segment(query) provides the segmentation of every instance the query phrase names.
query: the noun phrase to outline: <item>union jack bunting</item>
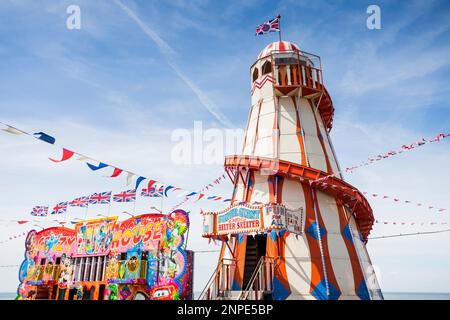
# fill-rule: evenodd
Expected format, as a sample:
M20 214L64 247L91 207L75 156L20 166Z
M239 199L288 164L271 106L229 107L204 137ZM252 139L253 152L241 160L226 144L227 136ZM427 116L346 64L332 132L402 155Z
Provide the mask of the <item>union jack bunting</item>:
M92 194L89 198L89 203L92 204L109 204L111 199L111 196L112 192L110 191L111 192L96 193Z
M68 204L68 202L60 202L62 203L58 203L53 209L51 213L52 215L59 214L65 214L67 210Z
M81 197L80 197L73 200L68 204L71 206L84 207L88 207L89 201L89 197L85 196Z
M279 14L277 17L262 24L256 27L256 35L261 35L272 32L276 32L276 31L280 32L280 20L281 16Z
M113 195L113 201L116 202L134 202L136 198L136 190L134 189L130 190L129 190L118 193Z
M36 216L47 216L48 212L48 206L36 206L32 209L31 214L31 215Z
M146 197L162 197L164 194L164 186L160 186L157 190L157 187L153 186L149 189L145 188L141 190L141 196Z

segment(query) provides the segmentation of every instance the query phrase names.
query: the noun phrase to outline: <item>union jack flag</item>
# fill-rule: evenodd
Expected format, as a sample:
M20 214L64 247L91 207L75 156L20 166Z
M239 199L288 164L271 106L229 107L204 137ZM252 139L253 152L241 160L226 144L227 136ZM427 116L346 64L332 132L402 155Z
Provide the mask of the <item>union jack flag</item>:
M153 186L149 189L145 188L141 190L141 196L148 197L162 197L164 194L164 186L160 186L157 190L157 187Z
M47 216L48 212L48 206L36 206L32 209L31 214L31 215L36 216Z
M68 204L68 202L63 202L59 203L54 207L51 213L52 215L57 214L65 214L67 210Z
M136 190L134 189L130 190L129 190L118 193L113 195L113 201L116 202L134 202L136 198Z
M109 191L111 192L96 193L92 194L89 198L89 203L92 204L109 204L111 199L111 193L113 192Z
M89 201L89 197L85 196L81 197L80 197L73 200L68 204L71 206L84 207L88 207Z
M261 35L272 32L276 32L276 31L280 32L280 20L281 16L279 14L277 17L262 24L256 27L256 35Z

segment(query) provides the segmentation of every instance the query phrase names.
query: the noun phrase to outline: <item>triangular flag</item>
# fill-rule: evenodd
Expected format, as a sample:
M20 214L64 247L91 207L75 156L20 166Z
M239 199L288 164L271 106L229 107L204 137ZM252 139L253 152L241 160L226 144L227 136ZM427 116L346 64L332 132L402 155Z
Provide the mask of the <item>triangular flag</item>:
M114 170L111 176L113 178L119 176L123 171L123 170L118 168L114 168Z
M48 143L50 144L54 144L56 140L55 139L55 138L43 132L37 132L39 133L34 133L33 136L38 139Z
M139 177L138 177L136 181L135 190L137 191L139 186L142 181L146 179L145 177L141 176Z
M9 126L8 125L6 129L1 129L4 131L12 134L19 135L23 134L25 133L13 127Z
M107 167L108 165L104 163L101 162L97 165L99 166L92 165L94 164L86 163L89 168L94 171Z
M167 193L169 190L174 188L174 187L170 185L165 188L164 193L165 197L167 197Z
M134 174L130 172L128 172L126 180L127 182L126 184L127 186L131 184L132 179L135 174Z
M62 162L67 160L71 158L74 154L74 152L67 149L63 148L63 154L61 160L59 160L53 159L49 157L49 161L50 160L56 163Z

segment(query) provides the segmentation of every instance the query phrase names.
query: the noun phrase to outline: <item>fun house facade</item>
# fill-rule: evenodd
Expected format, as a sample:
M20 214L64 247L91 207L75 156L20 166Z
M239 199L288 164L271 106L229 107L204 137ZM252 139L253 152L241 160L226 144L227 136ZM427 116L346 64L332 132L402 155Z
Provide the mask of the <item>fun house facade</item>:
M135 216L119 223L116 216L80 222L71 229L63 227L52 227L37 232L33 230L28 233L25 245L25 258L20 268L19 275L20 282L17 299L86 300L127 300L140 299L159 300L192 299L193 265L193 251L184 250L184 235L189 226L188 214L182 210L177 210L168 215L154 213Z

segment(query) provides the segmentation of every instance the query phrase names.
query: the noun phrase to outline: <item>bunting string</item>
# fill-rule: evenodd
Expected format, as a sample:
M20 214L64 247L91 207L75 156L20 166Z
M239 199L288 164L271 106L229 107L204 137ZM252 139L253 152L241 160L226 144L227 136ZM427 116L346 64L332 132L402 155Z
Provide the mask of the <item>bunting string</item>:
M442 229L444 230L429 231L423 232L407 233L403 233L390 235L386 235L373 237L370 237L367 239L372 240L381 239L397 237L410 236L423 235L430 234L434 234L441 233L450 232L450 229Z
M348 173L352 173L355 169L375 163L381 160L386 159L399 154L412 150L430 143L439 142L445 138L450 137L450 133L448 134L440 133L434 138L429 140L424 138L420 140L410 144L402 145L401 149L394 151L390 151L386 153L377 155L372 157L370 157L366 160L355 166L349 167L344 170Z
M147 190L149 190L151 185L157 182L160 183L163 188L163 195L167 198L168 192L181 191L186 192L186 197L190 197L195 194L185 189L177 187L173 185L168 185L135 173L132 171L121 168L96 159L78 152L62 147L62 154L61 159L48 158L49 160L55 163L60 163L71 159L76 155L78 161L84 161L89 169L92 171L98 171L107 168L111 168L113 173L107 177L112 178L116 178L126 173L126 184L130 185L134 177L137 177L135 185L134 192L137 192L140 185L144 180L148 180L148 186ZM9 133L17 135L26 135L55 146L59 148L56 144L56 139L53 137L43 132L39 132L32 134L0 121L3 126L6 126L2 130ZM32 214L38 216L46 216L49 209L48 207L38 206L40 207L36 207L36 212L33 208ZM225 179L225 174L221 177L216 179L211 183L206 186L206 190L218 183L223 179ZM214 196L207 199L216 201L223 200L225 203L228 199L218 196ZM82 198L74 200L82 201L74 205L72 203L71 206L82 206L81 203L86 203L87 199ZM201 192L197 200L202 199L204 195ZM125 202L132 202L131 198L127 198Z
M449 223L445 222L438 222L434 221L428 222L418 222L392 221L384 221L376 220L375 223L378 224L388 225L407 226L420 226L431 225L429 226L436 225L446 225Z
M12 235L7 238L8 239L2 240L1 239L0 244L3 244L14 240L25 236L27 235L27 232L20 232L22 233Z
M429 210L434 210L438 213L442 213L448 209L439 206L433 205L426 205L420 202L409 200L402 200L396 197L374 193L370 193L365 191L361 191L364 195L383 200L391 200L397 203L402 203L414 205L418 207L423 207ZM322 179L318 179L311 182L324 188L330 188L335 190L339 190L346 191L350 190L349 188L332 184L325 182ZM317 182L320 180L321 182Z
M85 161L88 167L93 171L101 170L110 167L114 170L109 177L114 178L118 177L125 173L127 174L127 185L131 184L133 177L137 176L134 192L136 193L140 184L145 180L149 180L147 191L150 190L150 186L158 181L149 179L142 175L139 175L131 171L114 166L87 156L81 153L70 150L66 148L62 148L62 154L61 159L48 158L53 162L58 163L66 161L77 155L79 161ZM392 151L372 157L358 165L344 169L346 173L352 173L355 169L375 163L379 161L417 148L429 143L439 142L450 136L450 134L439 133L435 138L428 140L423 138L419 141L410 144L406 144L396 151ZM175 187L171 185L160 184L163 186L163 195L168 197L167 192L179 190L185 193L185 198L177 207L188 201L191 197L196 198L196 202L202 200L228 202L232 200L219 196L207 196L204 192L212 188L223 180L225 180L225 173L223 175L208 184L198 192L190 192L184 189ZM57 139L41 131L32 134L0 121L1 124L5 126L2 130L11 134L18 135L24 134L44 142L54 145ZM421 203L408 200L401 200L397 198L384 195L379 195L375 193L370 194L364 191L363 194L382 199L391 199L395 202L401 202L418 206L425 206ZM50 208L43 206L38 206L33 209L32 214L36 216L46 216ZM73 200L68 206L81 206L90 200L83 198ZM326 184L326 179L343 172L339 171L314 181L315 184L321 183ZM433 209L442 212L447 209L432 205L426 205L429 210ZM67 205L60 203L62 207L63 213L67 210ZM334 185L327 185L332 188L341 188ZM128 202L133 201L131 198L123 202ZM96 164L91 163L96 162Z

